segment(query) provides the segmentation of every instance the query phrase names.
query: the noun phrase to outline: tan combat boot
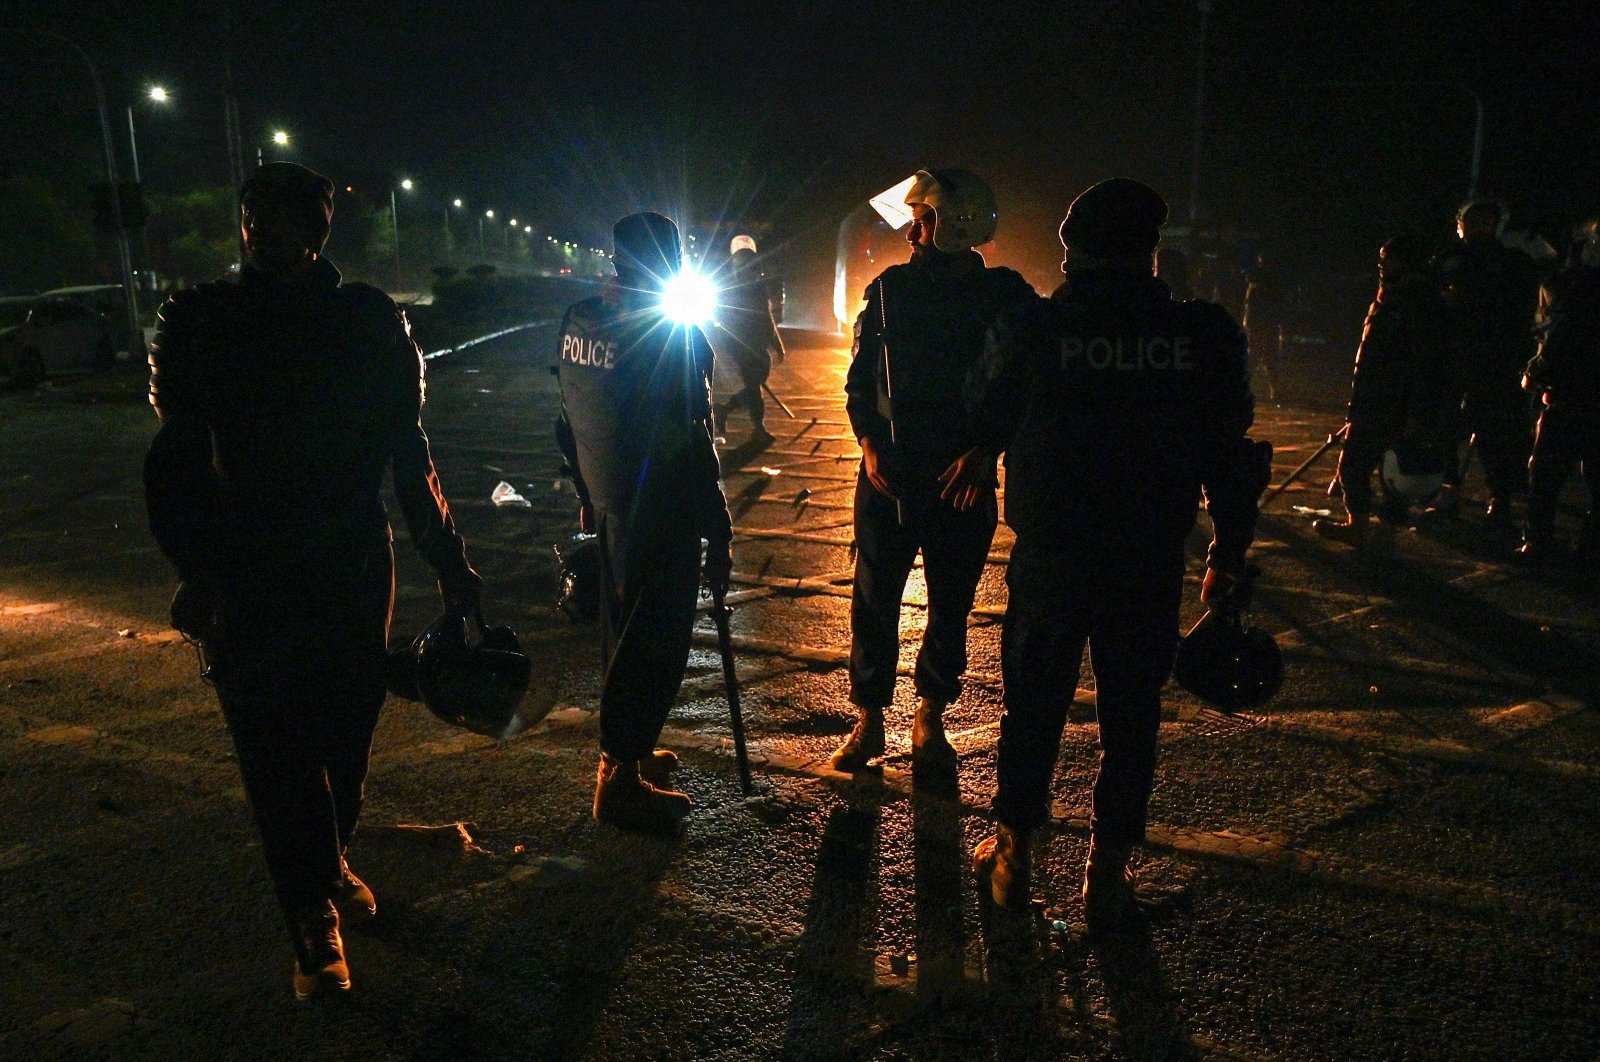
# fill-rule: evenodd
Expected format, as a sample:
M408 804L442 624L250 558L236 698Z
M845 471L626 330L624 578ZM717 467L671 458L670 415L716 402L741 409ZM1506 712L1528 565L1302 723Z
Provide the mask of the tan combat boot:
M842 772L851 773L869 768L867 762L884 755L886 746L884 716L884 709L858 706L858 719L849 737L833 754L830 760L831 769Z
M1092 839L1085 869L1082 889L1085 923L1092 933L1105 933L1124 928L1140 908L1132 874L1127 865L1131 851L1128 846L1108 846Z
M355 912L368 917L375 916L377 908L375 896L372 891L349 867L341 852L341 865L342 877L334 897L334 903L352 908Z
M1030 855L1030 843L1028 834L1014 830L1003 824L998 824L996 834L980 842L973 851L972 867L981 880L986 878L994 904L1003 909L1014 910L1026 907L1029 901Z
M323 901L291 916L291 923L296 951L296 962L293 977L295 998L304 1001L320 993L340 993L348 991L351 985L348 965L343 952L338 915L331 901Z
M945 733L942 716L947 707L946 702L921 697L914 715L911 739L913 760L947 763L956 760L956 754Z
M592 813L597 821L625 831L672 837L679 833L693 802L683 793L656 788L640 778L637 762L622 762L602 753L599 765Z
M672 774L679 765L679 758L673 751L666 749L655 749L651 755L641 758L637 766L639 778L657 789L668 790Z

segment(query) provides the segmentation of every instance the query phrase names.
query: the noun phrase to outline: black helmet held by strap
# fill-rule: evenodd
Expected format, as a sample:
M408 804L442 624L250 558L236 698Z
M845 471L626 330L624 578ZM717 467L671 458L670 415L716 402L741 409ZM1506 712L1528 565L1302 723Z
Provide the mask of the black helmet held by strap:
M1247 606L1258 569L1252 566L1223 600L1215 604L1180 641L1172 675L1180 687L1223 712L1231 714L1263 705L1277 693L1285 676L1281 651L1270 634L1245 625L1242 613Z
M558 543L553 547L560 565L559 578L560 594L556 603L573 623L595 623L600 617L602 594L601 548L597 535L580 533L572 535L565 543Z
M446 613L437 619L409 645L389 649L386 677L389 691L403 698L422 701L434 715L446 722L499 740L515 735L533 720L521 717L517 711L529 684L532 663L522 651L516 635L508 626L486 627L479 612L472 616L480 634L476 644L467 643L466 617Z

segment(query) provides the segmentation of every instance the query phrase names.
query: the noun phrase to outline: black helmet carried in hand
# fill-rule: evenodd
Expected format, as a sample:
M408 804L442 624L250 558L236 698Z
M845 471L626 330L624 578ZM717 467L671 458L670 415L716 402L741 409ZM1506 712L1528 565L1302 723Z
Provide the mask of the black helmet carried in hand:
M553 548L560 563L558 605L574 623L593 623L599 619L602 593L601 588L601 563L600 544L596 535L579 533L571 536L565 544L558 544Z
M532 663L522 651L516 635L508 626L486 627L480 615L473 615L480 635L476 644L468 644L465 616L443 614L410 644L389 650L387 676L389 691L399 696L424 702L433 715L448 723L500 740L520 732L530 721L517 712L529 684Z
M1204 615L1181 640L1172 674L1180 687L1222 712L1233 713L1261 706L1273 697L1282 685L1284 668L1281 652L1270 633L1244 625L1243 610L1251 592L1255 569L1251 569L1233 592Z

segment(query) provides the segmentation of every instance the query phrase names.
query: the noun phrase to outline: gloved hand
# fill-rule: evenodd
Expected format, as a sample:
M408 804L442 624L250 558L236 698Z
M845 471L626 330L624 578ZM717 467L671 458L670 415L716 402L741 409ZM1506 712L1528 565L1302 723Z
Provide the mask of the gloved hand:
M468 616L480 607L482 592L482 579L470 566L466 566L459 572L454 572L439 578L439 590L445 611L454 615Z
M721 605L728 591L732 566L732 553L731 540L708 541L704 571L707 584L714 602Z
M188 580L179 583L170 606L171 625L190 640L203 645L215 645L220 632L219 602L215 587L206 581Z

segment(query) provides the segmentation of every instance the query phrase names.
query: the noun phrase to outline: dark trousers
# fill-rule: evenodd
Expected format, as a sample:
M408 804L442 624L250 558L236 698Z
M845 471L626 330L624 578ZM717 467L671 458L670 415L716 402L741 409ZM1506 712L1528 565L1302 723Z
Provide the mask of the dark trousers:
M361 808L372 737L386 692L383 665L393 587L392 554L387 545L344 563L330 563L328 582L314 589L292 579L278 585L233 581L224 604L224 641L213 663L219 701L231 734L277 898L288 915L332 897L342 877L341 858L355 831Z
M1528 398L1514 379L1481 383L1467 390L1461 406L1459 437L1473 439L1493 499L1506 500L1523 491L1526 485L1526 471L1531 445L1530 419ZM1455 462L1447 471L1446 484L1461 486L1462 470Z
M1584 405L1557 405L1544 408L1540 416L1529 467L1529 489L1527 531L1529 540L1541 544L1547 544L1554 535L1559 494L1567 479L1579 464L1591 497L1591 508L1578 542L1582 548L1600 545L1597 540L1595 507L1600 505L1600 407Z
M967 622L997 524L996 494L991 489L971 511L960 512L933 496L904 504L905 527L898 521L896 503L872 488L863 470L858 476L854 506L856 555L851 611L852 639L850 666L851 701L864 708L884 708L892 701L899 656L899 615L904 588L919 551L923 554L928 603L927 625L913 672L918 696L949 703L958 697L966 664Z
M1349 512L1358 522L1373 511L1373 475L1381 463L1385 452L1399 442L1404 425L1403 415L1386 411L1358 418L1352 416L1349 434L1341 451L1337 473L1339 485ZM1407 511L1407 505L1385 495L1379 516L1392 523L1404 521Z
M652 753L680 687L687 664L701 578L701 541L697 534L681 528L659 529L646 538L647 520L632 530L635 540L630 542L625 521L601 512L598 531L607 548L602 552L602 576L606 602L607 642L610 650L600 702L601 749L614 760L636 760Z
M998 786L992 807L999 822L1019 831L1035 829L1049 819L1051 786L1069 704L1074 697L1083 650L1087 642L1096 683L1101 752L1092 805L1092 833L1101 843L1119 847L1143 840L1155 768L1160 718L1160 690L1169 675L1177 647L1181 576L1143 586L1074 587L1069 573L1054 572L1054 579L1036 571L1009 577L1010 597L1003 630L1002 657L1005 705L998 748Z
M761 387L770 376L770 361L751 357L734 357L733 361L741 380L742 387L718 407L718 422L724 426L731 411L742 409L747 410L752 426L757 430L764 430L764 416L765 406Z

